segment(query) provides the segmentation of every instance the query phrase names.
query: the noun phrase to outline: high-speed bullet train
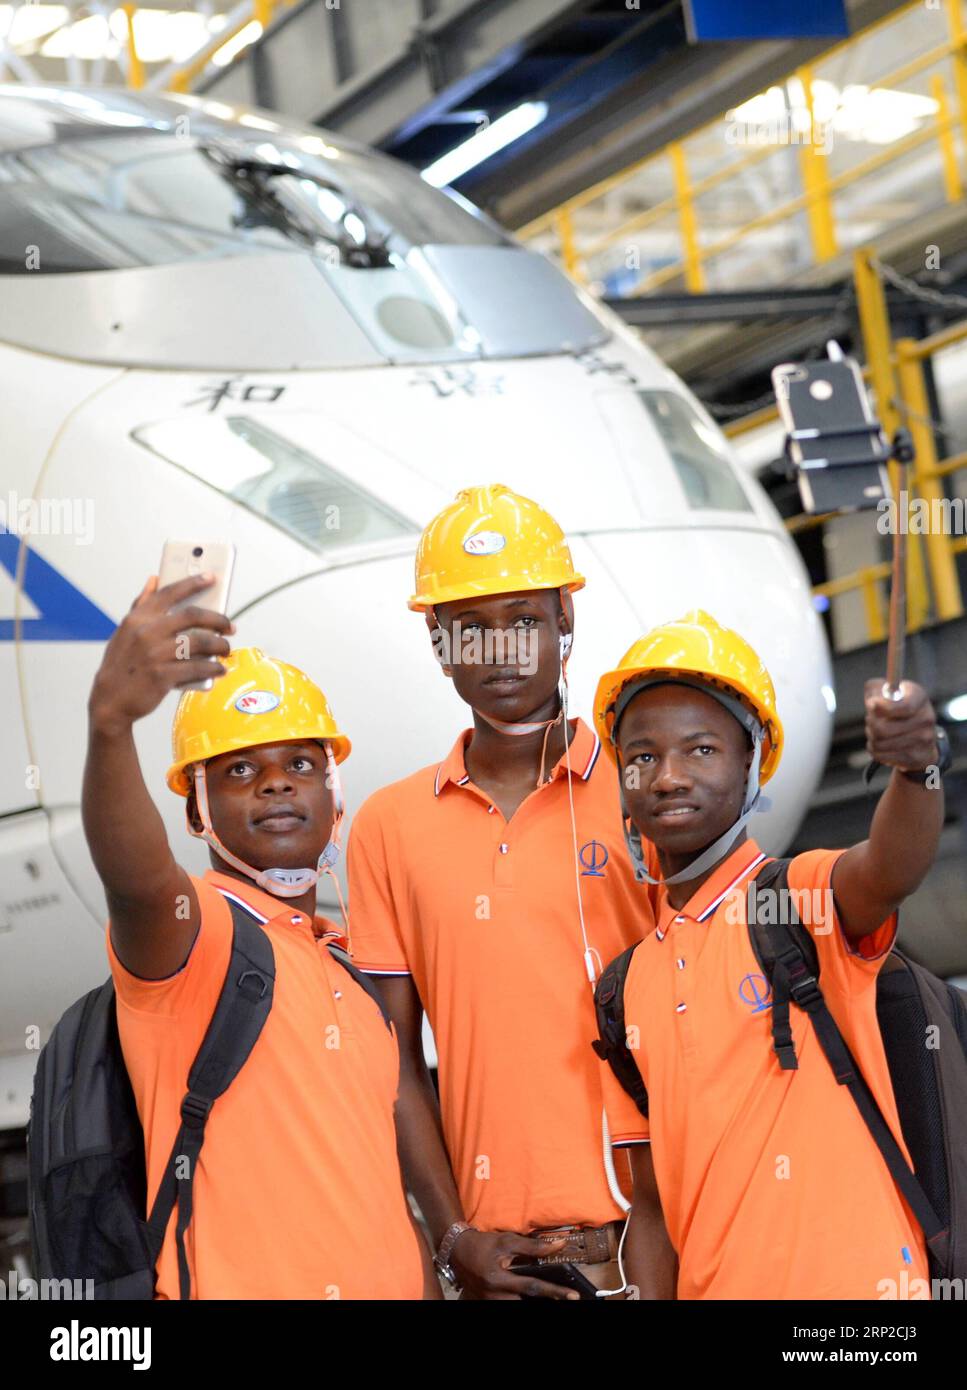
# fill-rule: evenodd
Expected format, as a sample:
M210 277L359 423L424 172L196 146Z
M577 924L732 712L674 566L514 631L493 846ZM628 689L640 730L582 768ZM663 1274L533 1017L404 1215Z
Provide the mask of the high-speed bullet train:
M208 100L0 85L0 754L0 1131L24 1124L37 1045L69 1002L105 977L104 901L84 844L79 809L88 692L106 640L158 563L165 539L230 539L238 549L231 601L240 645L254 644L307 670L326 691L355 748L344 770L350 809L377 787L444 756L467 715L434 660L423 619L406 608L420 528L464 486L498 481L538 500L562 522L588 586L577 597L570 708L588 717L595 681L647 627L701 604L759 648L775 679L787 750L756 835L776 852L790 839L824 767L833 707L830 660L801 561L763 490L739 469L721 432L685 386L614 317L462 200L431 187L413 170L332 134ZM136 730L144 768L182 862L200 872L205 851L184 832L184 804L164 788L174 696Z

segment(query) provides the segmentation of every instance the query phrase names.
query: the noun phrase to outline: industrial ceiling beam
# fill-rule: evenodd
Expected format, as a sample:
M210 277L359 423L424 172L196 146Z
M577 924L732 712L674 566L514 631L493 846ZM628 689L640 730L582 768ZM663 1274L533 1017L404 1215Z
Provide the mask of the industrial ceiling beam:
M603 302L632 327L645 328L728 322L761 322L767 319L783 320L831 315L841 310L844 287L786 288L775 286L761 290L749 289L701 293L656 293L638 297L608 297ZM909 296L890 287L887 291L888 303L898 309L909 303Z
M792 69L825 52L830 46L828 39L814 40L692 44L663 58L645 72L613 90L587 114L554 133L553 152L537 142L504 162L489 178L485 167L468 195L510 228L518 228L596 183L662 149L787 76ZM854 33L901 6L906 0L848 0L851 28Z
M395 31L379 32L356 7L329 8L323 0L307 1L280 19L261 40L269 81L278 89L280 105L288 117L325 126L368 144L382 144L394 135L405 139L472 94L478 87L517 62L528 48L557 25L588 8L592 0L454 0L429 18L421 18L423 7L410 0L393 7ZM209 75L196 90L229 100L255 100L254 56L249 50L224 71ZM301 81L301 73L311 74L312 82ZM294 88L291 78L300 71ZM340 62L333 61L338 47Z

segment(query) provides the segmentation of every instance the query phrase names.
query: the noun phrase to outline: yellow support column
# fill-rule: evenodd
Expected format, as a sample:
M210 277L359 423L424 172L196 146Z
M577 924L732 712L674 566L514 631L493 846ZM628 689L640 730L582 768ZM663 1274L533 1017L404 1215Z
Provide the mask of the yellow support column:
M807 201L806 208L814 256L817 264L833 259L838 251L826 156L817 150L814 139L816 129L811 68L800 68L797 73L803 89L809 117L808 139L800 146L800 164Z
M955 85L963 140L967 148L967 35L962 8L962 0L947 0L948 21L951 41L954 46L953 58Z
M706 289L692 188L682 143L676 140L669 147L678 204L680 226L683 245L686 288L692 293L701 293Z
M923 367L914 339L904 339L897 342L898 377L901 396L908 412L907 423L916 450L912 473L916 492L930 507L928 528L925 534L926 551L936 615L939 621L961 618L964 611L956 563L949 539L943 532L934 528L933 521L944 514L944 509L933 506L944 499L943 487L935 474L937 458Z
M892 440L896 430L903 422L896 405L897 392L891 354L890 324L882 282L874 263L874 254L871 248L860 248L854 254L854 271L858 309L867 362L876 399L878 417L888 440ZM909 630L918 630L929 616L929 599L920 536L907 534L907 625ZM899 508L902 501L898 494L899 468L894 462L889 467L892 492Z
M555 224L558 235L562 262L568 274L577 279L585 279L580 271L580 264L574 237L572 216L569 208L561 207L555 215Z
M872 644L886 640L888 628L877 580L867 571L863 577L861 586L867 625L868 637Z
M136 90L143 89L145 80L144 66L137 52L134 29L134 16L137 6L131 2L122 6L122 11L125 17L127 34L128 71L127 75L129 87Z
M948 97L942 74L935 74L931 80L931 90L938 107L937 116L938 139L943 163L945 189L948 202L955 203L963 197L963 191Z

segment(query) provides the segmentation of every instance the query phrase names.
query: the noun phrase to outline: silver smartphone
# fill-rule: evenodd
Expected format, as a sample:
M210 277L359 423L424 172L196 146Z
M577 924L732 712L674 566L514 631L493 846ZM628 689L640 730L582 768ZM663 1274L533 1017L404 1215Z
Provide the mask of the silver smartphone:
M191 541L169 540L164 545L159 570L159 588L194 575L210 573L215 576L213 584L174 607L173 612L182 607L199 605L223 614L227 613L230 588L236 553L233 543L218 541ZM213 679L183 685L182 689L208 690L212 688Z
M790 456L797 469L797 479L804 510L812 515L875 508L889 493L888 475L884 464L886 449L871 409L860 369L855 359L844 357L839 360L819 360L778 365L772 374L778 409L788 435Z

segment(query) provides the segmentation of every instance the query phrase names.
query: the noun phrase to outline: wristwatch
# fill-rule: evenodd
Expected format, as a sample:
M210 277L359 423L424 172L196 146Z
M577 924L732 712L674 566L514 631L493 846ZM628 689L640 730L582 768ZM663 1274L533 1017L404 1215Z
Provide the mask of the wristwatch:
M951 747L946 731L942 726L938 724L935 731L938 750L937 761L922 769L901 771L901 775L908 780L918 784L926 786L933 776L942 778L952 764L953 758Z
M450 1257L459 1235L472 1228L467 1222L457 1221L450 1226L442 1239L438 1250L433 1257L433 1263L438 1272L451 1286L456 1292L460 1292L457 1277L450 1264Z

